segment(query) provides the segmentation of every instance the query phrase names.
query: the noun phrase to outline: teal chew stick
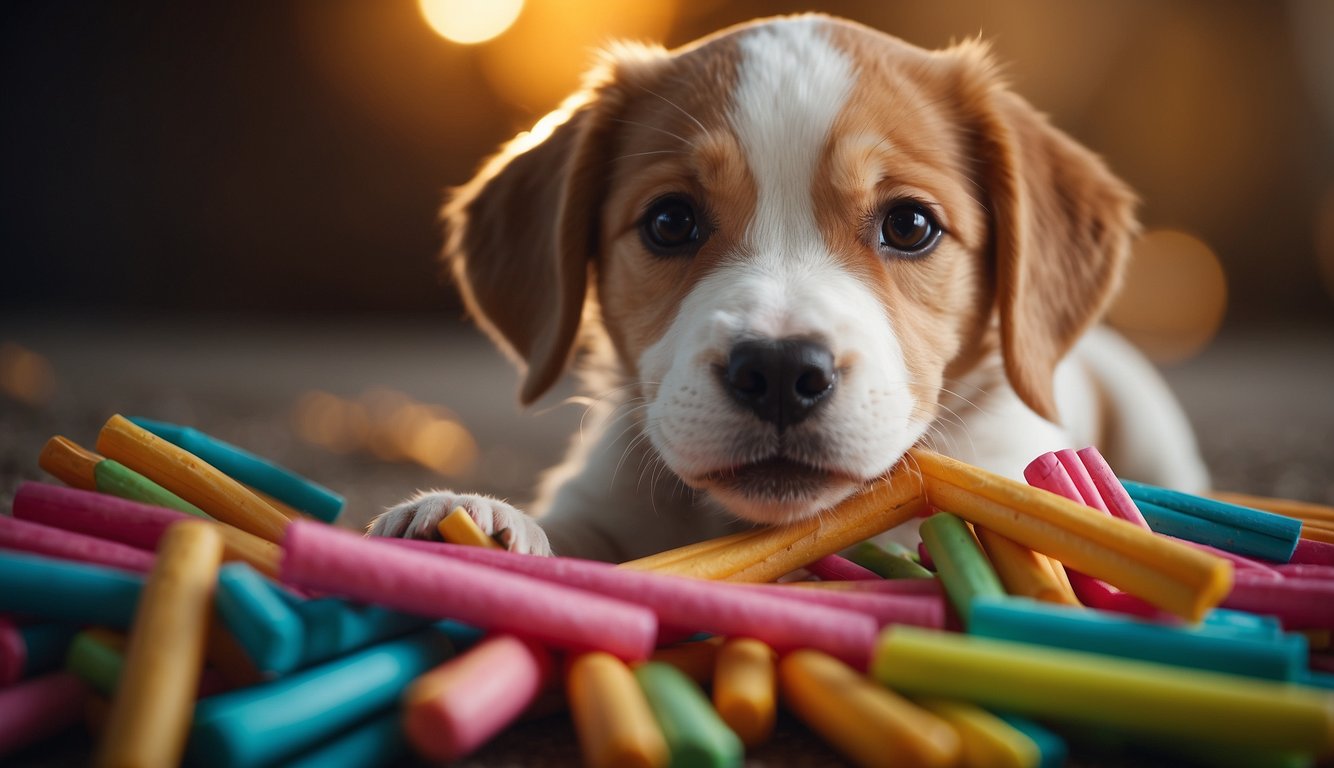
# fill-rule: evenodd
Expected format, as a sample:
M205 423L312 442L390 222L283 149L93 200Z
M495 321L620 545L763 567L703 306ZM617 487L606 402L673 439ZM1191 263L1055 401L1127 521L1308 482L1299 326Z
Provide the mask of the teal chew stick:
M279 593L278 589L246 563L228 563L219 572L215 603L222 620L259 670L270 677L285 674L302 665L306 643L306 627L301 617Z
M297 666L304 667L323 662L362 648L421 629L431 624L431 620L375 605L369 605L334 597L310 599L299 597L278 586L274 591L299 619L304 629L304 641Z
M10 552L0 552L0 612L85 625L102 625L119 629L129 628L143 584L143 577L111 568Z
M246 484L298 510L330 523L337 519L344 506L344 499L334 492L295 473L238 447L189 427L135 417L130 422L193 454L239 482Z
M959 517L940 511L923 522L920 529L921 537L936 567L938 575L951 602L966 626L970 626L972 607L976 601L986 598L1000 598L1006 595L1003 586L967 524Z
M1284 516L1122 479L1122 484L1143 513L1151 528L1158 532L1153 515L1162 516L1162 508L1199 521L1189 528L1194 534L1171 534L1194 540L1193 535L1211 535L1223 541L1234 540L1233 546L1206 541L1202 542L1243 555L1287 563L1295 550L1301 531L1301 521ZM1173 515L1164 523L1180 526L1188 524Z
M670 755L670 768L721 768L742 765L744 748L738 737L727 727L697 685L676 667L661 662L649 662L634 669L634 675L647 700L667 743Z
M401 723L403 715L399 708L394 707L340 735L289 761L281 763L282 768L328 768L332 766L355 766L359 768L399 765L409 755L409 746L406 740Z
M274 681L213 696L197 703L186 752L188 764L204 766L258 766L293 758L393 706L408 683L452 655L450 643L441 632L425 630Z
M63 664L70 644L78 632L78 626L72 622L27 624L17 628L25 648L25 661L21 676L26 679L56 670Z
M1040 756L1037 768L1060 768L1066 764L1068 753L1067 745L1063 739L1048 729L1028 718L1010 713L998 713L998 717L1031 740L1037 746Z
M98 491L129 500L171 509L205 519L212 519L207 513L141 474L111 459L106 459L96 464L93 469L94 480Z
M977 600L973 605L968 631L973 635L1180 666L1283 681L1299 681L1306 667L1307 641L1302 635L1290 634L1271 639L1256 639L1163 625L1119 615L1016 598Z
M905 550L903 553L892 553L867 540L856 545L846 553L848 559L886 579L923 578L934 578L933 574L910 557Z
M1282 622L1277 617L1260 615L1238 610L1223 608L1214 608L1205 615L1198 628L1201 631L1209 631L1231 636L1244 637L1255 639L1276 639L1283 634Z

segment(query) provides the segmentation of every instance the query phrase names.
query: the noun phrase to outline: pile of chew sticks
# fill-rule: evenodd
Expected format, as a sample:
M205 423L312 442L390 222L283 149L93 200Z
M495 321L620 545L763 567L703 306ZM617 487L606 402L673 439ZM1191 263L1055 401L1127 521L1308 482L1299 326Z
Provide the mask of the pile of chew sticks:
M1328 508L1274 501L1272 513L1118 481L1094 450L1064 451L1034 460L1025 486L929 452L914 450L897 470L833 510L790 526L757 529L618 565L502 552L461 513L441 522L444 543L369 538L332 526L342 499L252 455L188 428L115 416L103 427L94 454L61 437L48 442L39 463L70 487L26 482L0 528L0 758L84 721L95 733L97 765L368 765L392 763L411 753L437 761L466 756L523 716L567 706L589 766L735 766L770 734L780 703L856 765L1028 767L1061 763L1066 735L1097 732L1210 765L1303 765L1330 754L1334 735L1330 641L1334 620L1334 521ZM921 553L880 549L865 540L921 515Z

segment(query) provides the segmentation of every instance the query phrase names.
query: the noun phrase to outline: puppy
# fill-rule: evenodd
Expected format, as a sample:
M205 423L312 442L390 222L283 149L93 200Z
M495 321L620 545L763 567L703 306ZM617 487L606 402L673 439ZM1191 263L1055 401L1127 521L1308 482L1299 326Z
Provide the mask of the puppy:
M532 518L497 499L434 490L398 505L371 523L375 535L429 537L441 517L458 505L515 551L625 560L750 526L793 522L828 509L888 470L916 443L1013 477L1038 453L1096 443L1120 471L1166 485L1198 490L1208 481L1184 416L1150 366L1110 332L1090 329L1115 292L1133 233L1135 196L1104 165L1004 86L984 45L971 42L933 53L854 23L815 14L741 24L671 52L655 47L619 45L588 77L584 88L501 151L445 206L446 255L471 314L524 371L519 399L529 405L547 391L578 355L595 406L566 462L546 478Z

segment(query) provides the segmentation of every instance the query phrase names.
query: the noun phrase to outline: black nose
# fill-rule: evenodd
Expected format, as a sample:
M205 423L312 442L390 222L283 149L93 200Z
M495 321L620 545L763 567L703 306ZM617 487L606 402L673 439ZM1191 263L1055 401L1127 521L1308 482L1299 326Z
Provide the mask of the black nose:
M837 377L832 352L822 344L802 339L748 341L737 344L730 352L725 368L721 371L724 387L736 401L754 412L761 420L775 424L781 430L804 419L834 391Z

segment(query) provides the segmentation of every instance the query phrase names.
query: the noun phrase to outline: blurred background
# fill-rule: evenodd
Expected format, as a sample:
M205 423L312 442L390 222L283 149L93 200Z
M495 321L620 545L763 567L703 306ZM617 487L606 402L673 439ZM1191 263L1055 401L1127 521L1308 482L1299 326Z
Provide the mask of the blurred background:
M1144 232L1125 292L1109 319L1158 360L1190 411L1220 486L1334 502L1334 44L1334 4L1323 0L943 0L932 3L855 0L809 3L703 0L315 0L287 2L167 3L46 1L5 3L0 48L5 117L0 122L0 253L0 499L22 478L40 476L33 462L44 438L59 431L90 445L102 420L116 411L187 422L281 460L349 494L354 525L416 487L451 484L526 499L541 468L556 459L583 410L565 388L525 417L516 412L514 374L468 324L435 259L442 238L435 215L446 188L464 182L499 144L528 127L576 86L593 48L622 36L677 46L723 26L763 15L816 9L858 20L928 48L979 35L992 43L1016 90L1099 154L1142 195Z

